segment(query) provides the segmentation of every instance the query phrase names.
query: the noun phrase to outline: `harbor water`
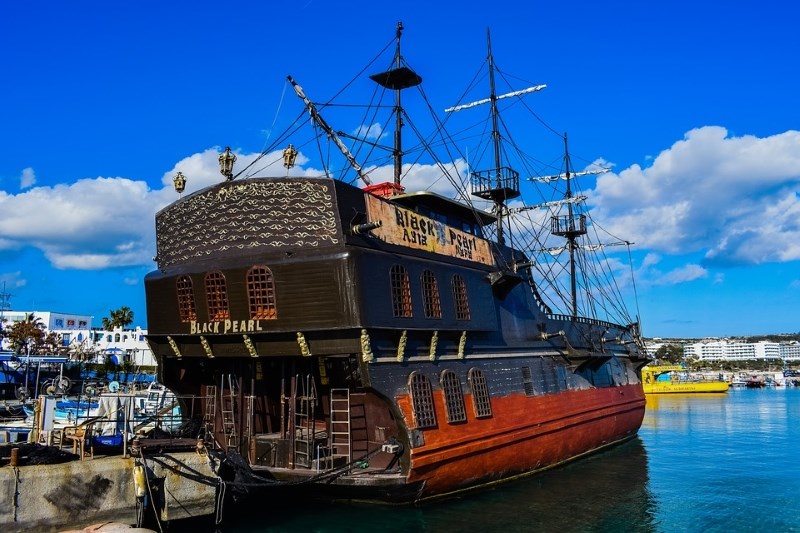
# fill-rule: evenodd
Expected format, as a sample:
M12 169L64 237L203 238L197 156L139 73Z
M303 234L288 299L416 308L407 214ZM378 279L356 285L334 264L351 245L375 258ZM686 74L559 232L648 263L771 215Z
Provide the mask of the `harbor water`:
M510 532L723 532L800 531L800 458L797 453L800 436L800 388L730 390L728 394L656 395L648 397L648 409L638 438L613 449L541 474L462 497L420 507L400 508L336 505L318 506L304 501L274 509L266 500L255 515L226 509L219 530L226 533L375 531L408 533L412 531L441 532L491 531ZM206 530L199 523L197 531Z

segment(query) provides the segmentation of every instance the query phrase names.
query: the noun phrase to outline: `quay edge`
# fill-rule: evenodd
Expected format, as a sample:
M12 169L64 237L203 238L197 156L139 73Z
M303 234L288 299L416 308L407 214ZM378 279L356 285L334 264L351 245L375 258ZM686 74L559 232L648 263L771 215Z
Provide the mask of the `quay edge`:
M104 457L88 460L46 465L10 466L0 468L0 501L8 502L0 507L0 530L7 532L25 531L52 532L78 529L105 521L136 524L137 500L133 474L136 458ZM215 487L191 480L148 459L146 463L151 481L163 477L165 504L160 519L168 521L213 514L215 505ZM195 452L179 452L168 454L179 470L193 470L205 476L216 477L208 463L208 458Z

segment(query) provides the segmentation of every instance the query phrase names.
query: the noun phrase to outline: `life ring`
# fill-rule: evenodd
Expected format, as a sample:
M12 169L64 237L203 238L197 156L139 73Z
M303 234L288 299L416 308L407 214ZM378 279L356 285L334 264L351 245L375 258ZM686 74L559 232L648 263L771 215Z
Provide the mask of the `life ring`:
M119 382L115 381L111 381L108 386L108 390L112 393L114 393L119 392L120 388L120 386Z

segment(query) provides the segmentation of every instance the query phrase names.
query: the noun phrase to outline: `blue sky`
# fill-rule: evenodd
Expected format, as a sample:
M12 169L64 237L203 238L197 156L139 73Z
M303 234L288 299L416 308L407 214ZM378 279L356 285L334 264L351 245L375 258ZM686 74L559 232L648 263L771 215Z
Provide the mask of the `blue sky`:
M227 144L244 160L261 151L271 131L291 121L301 108L286 89L285 76L289 73L320 101L331 96L391 39L397 20L404 22L403 56L424 77L426 95L445 106L454 102L484 60L486 27L491 28L495 60L504 71L549 88L526 98L538 113L561 130L568 130L575 164L601 160L614 166L591 187L594 211L614 233L632 241L639 309L645 336L726 336L800 331L800 112L796 28L799 10L793 3L767 0L758 3L676 2L509 1L490 12L459 2L337 2L303 1L276 5L266 2L5 2L0 19L0 48L5 56L0 82L0 282L5 282L14 309L93 314L95 326L113 309L126 305L134 309L136 325L146 326L143 276L154 267L153 213L175 198L170 179L179 170L190 176L189 191L219 181L215 154Z

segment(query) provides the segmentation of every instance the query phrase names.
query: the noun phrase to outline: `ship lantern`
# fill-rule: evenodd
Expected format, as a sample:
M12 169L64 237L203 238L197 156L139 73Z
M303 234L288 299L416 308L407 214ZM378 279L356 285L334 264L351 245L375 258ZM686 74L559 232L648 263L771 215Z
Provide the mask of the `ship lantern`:
M233 165L236 160L236 156L231 151L230 147L226 147L225 151L219 156L220 171L222 175L226 177L227 180L233 180Z
M173 183L175 191L180 195L185 189L186 181L186 177L181 173L183 172L178 172L173 179Z
M294 148L292 144L289 144L287 148L283 152L283 157L284 161L283 165L287 168L287 170L292 168L295 164L296 159L299 152Z

